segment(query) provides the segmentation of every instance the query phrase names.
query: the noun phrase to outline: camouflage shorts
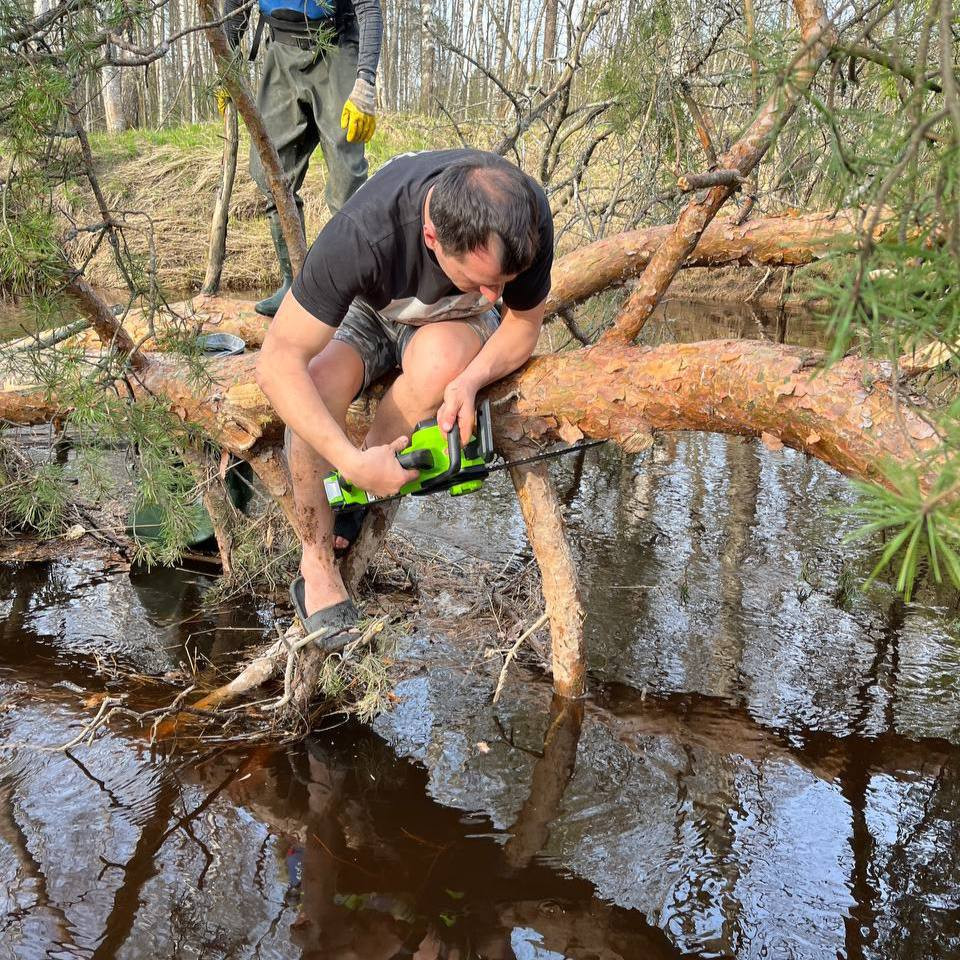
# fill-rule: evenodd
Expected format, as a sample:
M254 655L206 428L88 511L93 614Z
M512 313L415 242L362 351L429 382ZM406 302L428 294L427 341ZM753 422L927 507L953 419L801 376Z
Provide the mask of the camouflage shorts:
M382 316L362 300L355 298L334 335L334 339L348 344L358 352L364 364L364 377L361 392L387 372L401 366L402 358L409 343L420 327L391 320ZM456 321L467 326L478 334L482 343L486 342L499 325L500 317L496 310L491 310L486 313L468 320Z

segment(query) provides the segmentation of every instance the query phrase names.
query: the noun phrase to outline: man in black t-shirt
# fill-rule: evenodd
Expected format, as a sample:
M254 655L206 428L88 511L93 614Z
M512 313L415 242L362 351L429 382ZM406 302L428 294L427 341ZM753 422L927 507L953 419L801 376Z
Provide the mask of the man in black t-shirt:
M498 156L467 149L403 155L393 159L355 193L315 240L264 341L257 367L258 382L291 432L289 458L303 538L302 574L290 592L307 630L320 632L318 644L330 652L345 645L358 618L335 565L333 518L323 490L323 477L334 467L355 484L379 496L389 496L417 476L396 461L417 421L436 416L442 430L459 429L465 441L473 430L477 392L523 365L534 349L543 319L553 257L553 227L550 209L543 191L533 180ZM366 386L396 366L402 371L379 404L376 417L361 450L354 447L344 433L347 407ZM502 300L502 319L493 306Z

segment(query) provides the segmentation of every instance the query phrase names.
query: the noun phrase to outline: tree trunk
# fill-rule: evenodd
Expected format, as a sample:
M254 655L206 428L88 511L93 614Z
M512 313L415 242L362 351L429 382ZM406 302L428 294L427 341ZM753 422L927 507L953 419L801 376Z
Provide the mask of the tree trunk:
M121 104L126 129L138 129L142 124L140 104L140 92L138 79L140 70L132 68L126 68L121 70Z
M744 9L747 43L749 50L749 55L751 74L751 91L753 110L759 109L759 66L757 58L757 52L755 48L756 40L755 17L753 0L744 0Z
M575 565L566 535L558 497L552 483L547 464L542 462L511 469L510 473L517 493L529 540L541 573L543 595L550 624L554 689L558 696L569 698L581 697L586 691L586 662L583 629L584 613ZM507 445L503 451L505 456L515 459L531 452L519 445Z
M107 132L114 134L124 132L127 128L127 124L124 105L121 68L112 66L104 66L101 71L102 81L102 92ZM112 44L106 44L105 50L108 56L115 52Z
M835 213L815 213L798 217L773 217L756 220L740 225L729 219L716 220L704 230L682 264L684 268L727 265L797 266L813 262L846 243L852 246L857 240L858 212L845 210ZM552 275L552 287L547 306L548 314L581 302L603 289L639 275L651 261L652 257L675 232L676 224L627 232L602 239L572 252L555 263ZM885 211L878 220L875 238L882 236L892 220Z
M698 267L729 265L797 266L811 263L846 243L851 246L858 240L856 211L840 211L836 213L815 213L798 217L773 217L754 220L742 226L729 219L716 220L706 229L683 267ZM626 232L596 241L556 260L552 274L553 286L546 305L549 316L584 301L604 289L622 283L640 274L660 245L672 233L672 224ZM255 312L251 303L226 297L202 295L171 307L175 315L196 315L198 330L231 333L244 339L248 347L260 347L270 321ZM132 339L139 342L148 332L147 319L132 310L124 324ZM886 231L893 215L884 214L878 221L873 237L878 240ZM94 348L99 340L93 330L76 342ZM159 316L151 318L157 332L164 331L164 320Z
M432 0L420 0L421 27L420 42L421 81L420 96L420 111L428 116L433 114L434 110L435 73L435 43L431 32L432 26Z
M224 145L221 169L221 178L212 219L207 268L201 292L212 295L219 289L226 250L226 242L229 214L229 208L236 170L239 140L237 111L235 103L231 100L226 103L223 120L224 134Z
M577 433L614 440L631 451L647 445L649 431L692 430L761 437L808 453L850 477L882 483L888 466L918 467L920 458L939 446L933 427L896 396L883 365L851 356L823 370L823 351L759 341L717 340L637 349L612 341L576 351L537 358L491 391L494 396L517 395L498 415L494 430L510 440L576 439ZM932 463L921 481L928 486L937 465Z
M577 434L612 440L634 451L647 445L651 431L693 430L760 437L803 451L853 478L883 482L885 465L917 468L921 457L939 447L934 429L895 394L887 365L851 356L823 370L823 351L759 341L717 340L642 348L612 341L574 351L533 358L519 371L494 385L486 395L503 400L493 424L499 443L576 439ZM284 488L282 457L283 426L253 379L255 354L213 361L213 382L199 390L191 388L176 358L150 353L132 386L137 396L150 392L167 397L178 415L199 425L218 445L247 460L261 456L277 462L272 482L278 492ZM58 411L56 400L37 388L9 388L0 395L0 418L24 425L50 421ZM371 403L351 408L347 431L356 439L365 434L376 406ZM937 464L928 462L923 481L927 485Z
M542 75L546 80L555 73L554 64L550 62L556 57L557 49L557 30L558 0L545 0L544 28L543 41L543 58Z

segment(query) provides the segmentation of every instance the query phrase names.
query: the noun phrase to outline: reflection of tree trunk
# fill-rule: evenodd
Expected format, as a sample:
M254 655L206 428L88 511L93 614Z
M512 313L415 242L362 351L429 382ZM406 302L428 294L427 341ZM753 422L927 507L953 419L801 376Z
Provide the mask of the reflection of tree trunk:
M336 815L342 792L344 772L334 764L326 762L317 744L311 744L308 750L310 781L307 787L308 810L305 827L305 838L302 859L302 869L300 913L291 935L304 952L304 958L324 955L323 951L337 926L332 915L339 871L338 863L334 851L342 847L342 837Z
M582 480L586 456L586 451L582 451L572 456L572 476L566 491L561 498L565 506L569 506L580 488Z
M31 599L43 587L43 582L38 582L33 578L13 577L10 582L13 589L12 598L9 598L10 606L8 613L0 619L0 636L5 650L17 649L21 645L25 618ZM45 564L38 568L45 581L49 576L49 565Z
M584 710L583 700L569 700L555 695L550 705L550 720L544 739L543 754L534 767L528 796L514 824L508 831L512 835L505 845L504 854L508 863L515 868L524 868L545 845L549 835L549 824L557 817L563 795L573 775Z
M325 756L321 744L315 741L308 744L310 778L302 866L302 897L299 914L292 928L291 938L302 950L303 960L330 960L334 958L361 957L365 960L387 960L400 954L404 939L394 918L378 910L368 910L361 906L352 910L337 904L337 894L359 893L364 890L342 886L343 865L350 866L353 856L345 841L345 832L340 820L343 813L345 766L334 758Z
M162 774L151 814L143 826L132 856L123 866L123 880L114 895L113 904L104 924L103 936L90 960L112 960L126 941L133 928L142 899L143 888L157 872L156 855L162 845L179 791L173 776Z
M720 630L714 635L713 660L717 667L711 678L714 691L719 695L729 697L733 695L742 664L744 644L744 631L742 598L744 582L742 565L747 553L752 529L755 522L760 476L760 460L755 442L730 440L726 446L726 471L729 478L726 495L727 505L726 538L719 562L720 596Z
M862 751L856 755L848 757L848 762L839 779L841 792L850 807L851 817L851 836L850 840L852 859L851 892L854 902L844 918L845 940L845 957L849 960L865 957L866 949L876 937L876 909L874 905L877 892L870 877L875 845L867 820L867 796L871 782L869 752Z
M142 829L133 854L126 864L118 865L123 871L123 881L115 893L113 904L104 926L104 934L90 960L112 960L126 941L135 923L142 900L143 888L157 872L157 855L165 842L173 833L200 815L254 759L255 755L251 754L215 788L188 814L170 823L175 802L181 795L179 786L175 779L164 771L156 796L152 814Z
M696 875L701 887L689 891L690 899L701 904L722 904L722 925L716 936L704 945L713 956L733 956L742 937L738 935L742 905L738 896L741 861L735 850L737 836L732 822L735 815L741 822L745 811L735 803L740 791L738 780L739 764L732 762L726 751L705 750L687 741L680 741L686 763L677 771L677 795L674 807L677 813L674 825L674 842L677 850L685 849L687 832L694 829L699 834L698 846L712 863L729 865L725 870ZM703 931L698 928L696 915L686 913L677 920L689 938L703 940Z
M688 539L691 549L690 562L703 562L703 539L701 535L705 528L703 517L706 500L706 480L703 460L709 457L709 451L703 448L709 446L709 437L690 436L684 444L685 456L685 466L688 473L690 488L690 496L686 506L687 515L686 520ZM689 573L689 565L682 571L685 581Z
M0 788L0 838L5 842L16 858L19 878L28 879L32 884L31 894L36 900L31 907L22 909L23 913L33 913L37 908L50 914L56 926L58 947L64 951L76 950L78 956L80 952L73 938L69 919L59 905L51 901L45 872L41 863L37 861L30 849L28 839L17 819L13 801L15 790L14 786L7 785ZM11 884L7 891L9 899L7 906L9 914L21 913L19 909L15 910L12 900L18 890ZM0 927L0 934L6 929L7 923Z
M851 891L855 901L844 921L845 930L846 956L852 960L864 956L876 937L877 909L875 905L878 892L872 879L875 844L867 818L868 796L875 759L871 751L863 750L848 753L847 762L839 779L842 793L851 810L851 848L852 862ZM877 639L875 652L863 682L858 689L859 710L853 721L853 727L859 734L868 723L876 693L884 693L885 732L893 733L894 711L894 695L896 687L900 635L905 621L906 607L901 597L897 596L891 601L883 631ZM890 670L885 683L880 674L890 654Z

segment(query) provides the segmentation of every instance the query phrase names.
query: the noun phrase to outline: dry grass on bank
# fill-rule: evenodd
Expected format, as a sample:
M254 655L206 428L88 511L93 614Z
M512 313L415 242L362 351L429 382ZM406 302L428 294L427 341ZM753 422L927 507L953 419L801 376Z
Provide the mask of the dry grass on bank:
M205 272L211 215L219 183L222 148L221 132L217 124L203 124L166 131L134 130L118 136L99 135L92 140L98 171L110 205L122 214L128 226L127 239L136 255L149 256L148 235L152 227L159 280L164 288L177 292L198 290ZM276 285L277 268L265 213L265 201L248 173L249 142L243 129L232 203L222 287L223 291L251 291ZM392 156L406 151L459 146L456 134L441 122L394 114L381 118L377 135L366 151L372 173ZM324 198L325 166L318 148L303 187L308 237L315 236L329 217ZM92 282L103 287L122 287L109 247L103 243L86 271ZM88 188L74 185L63 196L72 216L80 223L95 222L98 218ZM93 235L84 234L73 250L76 259L83 260L94 244Z
M150 258L149 236L152 232L159 284L173 296L198 291L205 272L210 220L219 183L222 152L220 125L209 123L164 130L134 130L118 135L97 135L92 138L98 173L110 204L127 222L126 238L134 254ZM265 213L266 203L250 177L248 167L249 142L241 124L240 154L231 205L226 258L221 284L222 291L252 293L275 288L277 268ZM681 271L671 287L672 296L733 302L749 300L759 306L776 306L780 300L782 271L748 267ZM366 151L372 173L398 153L460 146L460 139L447 120L395 114L381 117L377 133ZM302 187L309 239L316 235L329 217L324 199L325 167L319 148ZM77 223L93 223L99 219L87 185L74 183L64 189L62 201ZM94 284L106 288L123 288L109 246L103 242L85 272ZM786 300L792 302L808 300L825 267L816 264L794 271ZM490 147L496 132L492 127L479 125L461 131L472 144ZM95 234L83 233L72 251L76 263L85 260L95 243ZM565 234L559 252L564 253L589 239L573 231ZM603 180L602 157L597 157L593 178Z

